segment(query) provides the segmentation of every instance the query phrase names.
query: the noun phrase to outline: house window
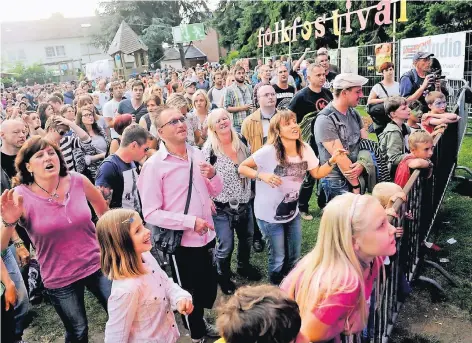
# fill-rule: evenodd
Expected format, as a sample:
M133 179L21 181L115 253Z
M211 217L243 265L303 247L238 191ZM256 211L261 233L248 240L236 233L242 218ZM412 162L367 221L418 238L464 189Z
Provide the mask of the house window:
M65 50L64 46L56 46L56 56L65 56Z
M56 56L54 47L46 47L45 49L46 53L46 57L51 58L51 57L55 57Z

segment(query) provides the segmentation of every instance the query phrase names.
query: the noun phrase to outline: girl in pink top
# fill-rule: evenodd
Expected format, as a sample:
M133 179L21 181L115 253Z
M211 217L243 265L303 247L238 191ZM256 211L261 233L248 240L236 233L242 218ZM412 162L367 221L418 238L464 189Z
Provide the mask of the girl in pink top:
M177 341L179 334L173 311L175 309L183 315L189 315L193 310L192 298L189 293L181 288L168 277L151 254L151 231L144 227L140 216L137 212L127 209L115 209L106 213L97 223L97 235L100 246L102 271L113 281L111 295L108 302L109 319L106 325L105 334L105 342L115 343L160 342L173 343Z
M53 142L39 136L33 136L24 143L16 158L15 164L18 172L13 182L16 207L3 214L3 218L7 223L12 223L20 219L36 249L42 277L49 296L66 329L66 342L88 342L87 321L84 302L84 288L87 287L98 299L104 309L110 292L111 284L100 271L99 256L99 249L95 234L95 229L87 201L91 203L95 211L99 216L108 209L107 205L101 194L84 175L69 172L59 149Z
M383 256L390 256L396 252L395 237L395 228L389 224L385 210L377 200L371 196L346 193L331 200L324 210L320 225L316 247L303 258L282 283L281 288L299 304L302 324L296 343L315 342L322 342L334 339L334 342L339 342L341 333L351 334L359 332L366 326L369 307L368 301L375 281L383 264Z

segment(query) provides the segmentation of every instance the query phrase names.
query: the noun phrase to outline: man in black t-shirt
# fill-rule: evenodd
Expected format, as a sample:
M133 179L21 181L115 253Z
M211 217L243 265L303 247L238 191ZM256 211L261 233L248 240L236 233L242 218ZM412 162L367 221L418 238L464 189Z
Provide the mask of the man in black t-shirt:
M332 94L328 89L322 88L326 80L325 73L325 69L317 63L309 65L307 72L307 77L309 85L297 93L291 101L288 107L288 109L295 113L297 117L297 122L300 124L306 114L321 111L333 98Z
M286 109L290 103L295 94L295 88L288 84L288 78L289 74L286 66L282 64L277 68L278 81L276 85L273 85L277 98L276 103L276 108L279 110Z
M141 215L141 204L138 193L137 184L138 175L135 161L140 161L145 157L148 150L148 131L135 123L125 129L123 133L119 149L114 154L107 157L101 164L96 177L95 185L101 192L108 204L110 208L125 208L134 210Z
M305 116L310 113L317 113L326 107L329 102L333 99L332 93L327 89L322 87L326 80L325 68L317 63L309 65L307 72L307 77L309 85L297 93L290 103L288 109L295 113L297 117L297 122L300 124ZM314 186L315 181L311 175L307 173L300 190L299 201L299 210L302 218L306 220L311 220L314 218L308 213L309 209L309 202Z

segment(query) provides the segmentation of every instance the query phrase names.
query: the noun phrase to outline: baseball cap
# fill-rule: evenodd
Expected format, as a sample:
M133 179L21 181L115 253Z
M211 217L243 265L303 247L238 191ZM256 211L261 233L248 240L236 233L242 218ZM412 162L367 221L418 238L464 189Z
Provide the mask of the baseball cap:
M336 89L346 89L352 87L358 87L362 86L368 82L368 79L362 76L356 74L350 73L341 73L343 74L338 74L333 81L333 88Z
M420 59L425 59L434 56L434 54L429 52L418 51L414 56L413 58L413 62L415 62Z
M192 86L190 85L195 85L195 87L197 83L194 81L190 80L186 80L183 85L185 89L186 88Z

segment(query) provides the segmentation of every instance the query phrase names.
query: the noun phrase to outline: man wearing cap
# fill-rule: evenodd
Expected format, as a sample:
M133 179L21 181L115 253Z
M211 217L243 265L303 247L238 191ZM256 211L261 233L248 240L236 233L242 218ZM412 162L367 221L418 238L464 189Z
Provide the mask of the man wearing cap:
M426 114L429 110L425 100L425 92L432 81L433 75L427 75L431 67L431 58L434 54L427 52L418 51L413 58L413 64L414 68L405 73L400 79L400 94L407 99L408 103L418 99L423 104L423 110Z
M351 188L353 193L360 194L360 186L358 178L362 173L364 169L362 165L356 162L359 151L360 138L368 138L367 130L363 128L363 124L359 114L355 109L363 95L362 86L368 82L368 79L361 76L349 73L344 73L336 76L333 82L333 92L334 98L318 115L314 125L314 134L319 153L320 165L329 160L336 149L345 148L349 154L338 158L337 166L325 178L321 179L321 184L325 193L327 202L336 196L349 191Z
M196 82L191 80L186 80L184 83L184 87L185 93L184 95L187 101L188 105L188 109L190 112L193 108L192 97L196 90Z

